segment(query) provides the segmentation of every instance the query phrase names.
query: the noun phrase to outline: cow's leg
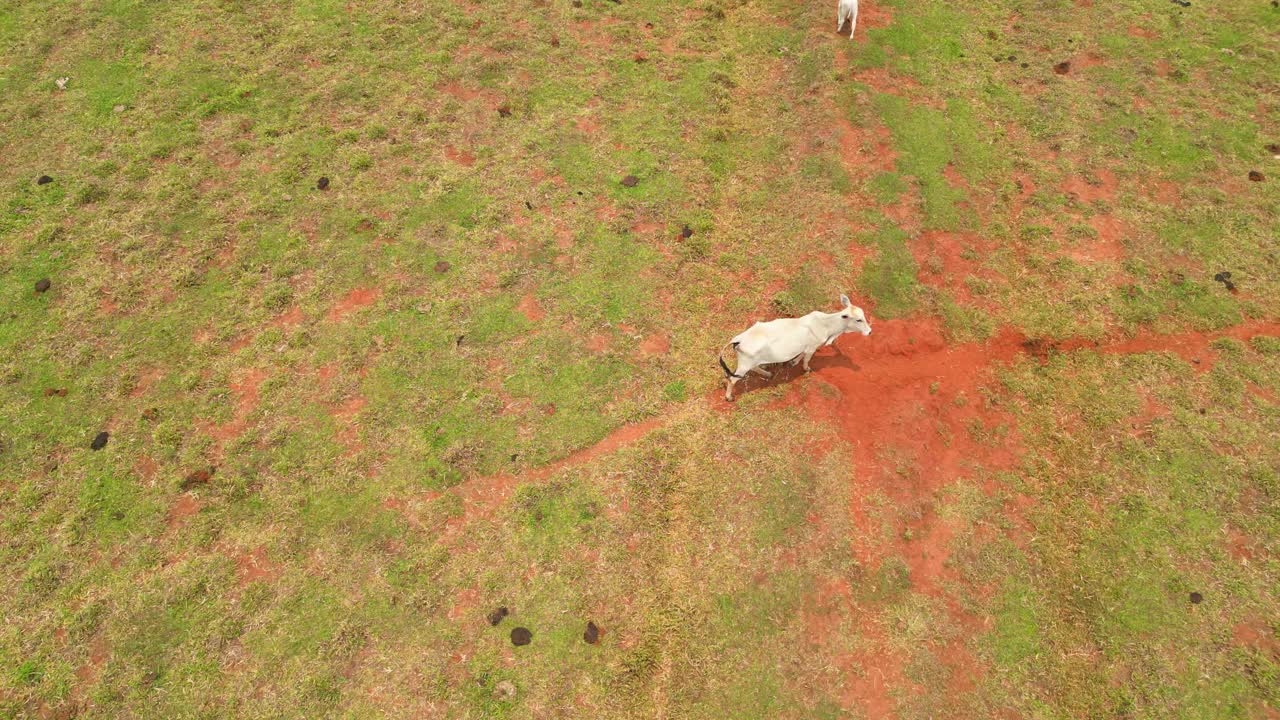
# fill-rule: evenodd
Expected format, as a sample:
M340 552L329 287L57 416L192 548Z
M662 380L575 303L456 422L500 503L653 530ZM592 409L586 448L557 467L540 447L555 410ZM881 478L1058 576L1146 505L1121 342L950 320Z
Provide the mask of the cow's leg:
M857 0L852 0L852 6L850 14L850 23L851 27L850 32L850 40L854 40L854 32L856 28L858 5Z
M837 27L836 32L839 33L844 24L845 14L843 2L838 2L837 17Z
M726 392L726 401L733 401L733 391L734 387L738 381L746 377L753 369L757 369L757 365L752 361L745 358L739 352L736 373L727 377Z
M764 369L763 367L754 367L753 370L767 379L772 377L773 373Z
M807 351L803 356L803 365L805 373L811 371L810 365L810 361L816 350L813 351Z

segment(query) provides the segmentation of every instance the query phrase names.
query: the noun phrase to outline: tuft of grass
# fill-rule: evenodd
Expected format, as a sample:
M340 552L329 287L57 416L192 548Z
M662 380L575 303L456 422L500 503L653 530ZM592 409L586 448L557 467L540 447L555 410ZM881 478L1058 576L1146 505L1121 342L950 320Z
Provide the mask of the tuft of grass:
M916 308L919 289L916 263L906 244L906 233L886 220L880 227L862 236L861 241L874 247L876 253L867 260L858 279L859 291L874 299L876 315L886 318L903 316Z

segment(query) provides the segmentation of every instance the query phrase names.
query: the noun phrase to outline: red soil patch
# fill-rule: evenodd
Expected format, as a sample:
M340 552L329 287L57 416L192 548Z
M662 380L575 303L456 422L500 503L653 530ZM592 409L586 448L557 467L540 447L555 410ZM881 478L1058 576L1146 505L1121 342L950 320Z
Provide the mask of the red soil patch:
M590 337L587 341L585 346L590 351L594 353L603 353L607 352L610 346L609 338L605 335L601 334L597 334Z
M1237 624L1233 629L1233 638L1238 645L1254 649L1276 660L1280 660L1280 640L1277 640L1275 631L1259 618Z
M1098 238L1094 241L1086 243L1071 250L1068 254L1074 259L1085 262L1104 261L1118 261L1125 257L1126 253L1121 241L1127 233L1127 227L1122 221L1110 215L1096 215L1088 219L1088 223L1098 234Z
M1105 61L1103 57L1093 53L1085 53L1078 54L1071 60L1073 69L1086 69L1103 65Z
M639 235L647 235L655 233L661 230L665 227L663 223L652 221L639 221L632 225L630 229L632 234Z
M847 119L842 118L838 121L839 133L838 141L841 156L847 168L854 173L856 177L863 177L870 170L889 171L894 170L897 154L889 144L891 135L887 128L879 127L872 138L872 133L855 125ZM863 146L875 143L874 149L869 151Z
M1246 382L1245 386L1246 390L1256 398L1270 404L1275 405L1280 404L1280 398L1274 393L1268 389L1257 385L1251 382Z
M598 122L587 116L583 116L578 118L575 122L576 127L585 134L589 135L593 135L597 133L601 130L601 126Z
M855 31L854 42L866 42L866 35L859 30L885 27L893 23L893 11L892 7L884 5L879 2L869 2L863 1L859 6L857 22L858 31ZM843 34L846 39L848 34Z
M597 22L588 20L573 22L572 26L575 35L580 43L591 45L604 49L611 49L615 41L611 35L605 28L622 22L616 17L606 17Z
M1027 202L1038 188L1030 176L1030 175L1024 172L1019 172L1014 175L1014 180L1019 192L1011 198L1010 207L1010 213L1013 218L1020 218Z
M265 546L260 546L247 553L241 554L235 557L236 566L239 577L239 586L243 587L255 581L271 582L280 575L280 567L267 559Z
M1201 372L1211 369L1216 359L1216 352L1209 346L1214 340L1225 337L1245 341L1258 336L1280 337L1280 322L1252 322L1213 332L1192 332L1160 336L1145 329L1132 339L1106 344L1079 340L1065 341L1056 345L1057 349L1064 352L1085 348L1106 354L1131 354L1151 352L1171 352L1191 363Z
M1160 203L1167 205L1175 205L1181 200L1181 191L1180 187L1177 183L1166 181L1154 182L1149 189L1150 197Z
M1227 527L1227 538L1228 550L1233 558L1246 564L1254 558L1253 542L1251 538L1237 529L1232 527Z
M166 523L168 530L172 531L184 525L187 518L199 512L201 505L197 499L187 494L181 494L175 501L168 513Z
M457 81L453 81L437 86L437 90L458 100L466 102L480 97L484 93L480 90L473 90L466 88Z
M1063 182L1061 186L1062 191L1077 198L1081 202L1087 203L1099 200L1114 200L1119 183L1113 172L1107 169L1101 169L1096 172L1097 184L1092 183L1081 177L1072 177Z
M1160 77L1165 78L1169 77L1172 71L1172 65L1167 59L1161 59L1156 61L1154 68L1156 73Z
M867 720L883 720L896 717L896 704L891 692L903 687L907 682L904 675L906 658L888 643L885 631L876 621L875 615L868 613L858 613L859 623L855 631L860 638L873 644L869 648L837 662L844 672L846 688L842 701L845 707L859 707Z
M903 91L919 89L919 83L908 76L894 74L884 68L867 68L854 71L853 79L870 87L877 92L901 96L910 95Z
M372 304L381 296L382 292L380 288L357 288L352 290L330 308L327 316L330 321L338 321L359 310Z
M645 338L640 344L639 348L644 354L656 355L665 354L669 352L671 348L670 340L665 334L659 333L654 333Z
M214 439L225 442L237 437L248 427L247 418L257 406L259 401L259 387L267 375L265 371L256 369L248 372L242 377L240 381L231 383L230 388L236 402L236 407L233 420L220 426L212 426L208 428L208 432Z
M156 474L158 467L157 463L150 456L142 455L137 458L134 463L133 468L135 472L143 481L150 481Z
M444 149L444 155L451 161L463 167L472 167L476 161L476 156L473 154L464 150L459 150L448 144Z
M1145 39L1155 39L1159 37L1155 31L1135 25L1130 24L1127 31L1130 37Z
M364 397L358 396L354 396L331 408L331 413L335 418L345 422L349 422L353 421L355 417L368 403Z
M129 397L135 399L140 398L147 394L154 385L156 381L162 377L163 373L157 368L149 368L140 375L136 385L129 393Z
M359 429L356 419L360 411L368 404L366 398L359 396L354 396L331 408L330 412L337 422L343 426L337 431L337 439L347 450L348 455L355 453L364 448L359 439Z
M1143 399L1143 406L1140 412L1132 417L1128 418L1125 422L1127 426L1126 430L1130 435L1137 436L1145 435L1149 431L1149 427L1153 420L1168 414L1168 408L1149 395Z
M76 695L80 695L83 688L93 684L97 677L102 666L106 661L109 655L105 641L100 635L91 642L89 649L89 658L87 662L76 669L75 673L78 683Z
M609 223L621 216L621 210L614 204L607 202L594 209L595 216L601 223Z
M456 621L471 613L471 611L477 607L479 599L480 593L478 588L472 587L462 589L455 595L454 602L447 612L448 619Z
M523 296L515 308L531 322L537 322L541 320L545 317L545 312L538 302L536 296L531 293Z

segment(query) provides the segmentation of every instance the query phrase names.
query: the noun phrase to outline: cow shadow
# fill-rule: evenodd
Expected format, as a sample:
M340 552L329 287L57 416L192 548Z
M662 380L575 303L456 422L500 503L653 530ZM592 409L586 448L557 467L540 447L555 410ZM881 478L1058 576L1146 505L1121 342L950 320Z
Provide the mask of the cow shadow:
M771 378L765 378L755 373L750 373L736 384L733 397L737 399L751 393L771 387L786 385L802 377L806 374L801 363L791 366L786 362L764 367L773 374ZM830 368L841 368L857 372L863 368L839 349L828 347L821 350L813 356L810 363L811 371L815 373Z

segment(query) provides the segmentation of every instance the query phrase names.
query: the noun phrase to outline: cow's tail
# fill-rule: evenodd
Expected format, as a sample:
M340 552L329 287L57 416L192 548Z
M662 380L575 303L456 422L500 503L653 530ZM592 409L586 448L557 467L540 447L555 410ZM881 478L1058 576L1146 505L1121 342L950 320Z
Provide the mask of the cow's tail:
M718 354L719 363L726 377L736 378L740 378L740 376L731 371L724 360L724 354L725 350L732 346L736 349L738 343L731 341L721 348Z

